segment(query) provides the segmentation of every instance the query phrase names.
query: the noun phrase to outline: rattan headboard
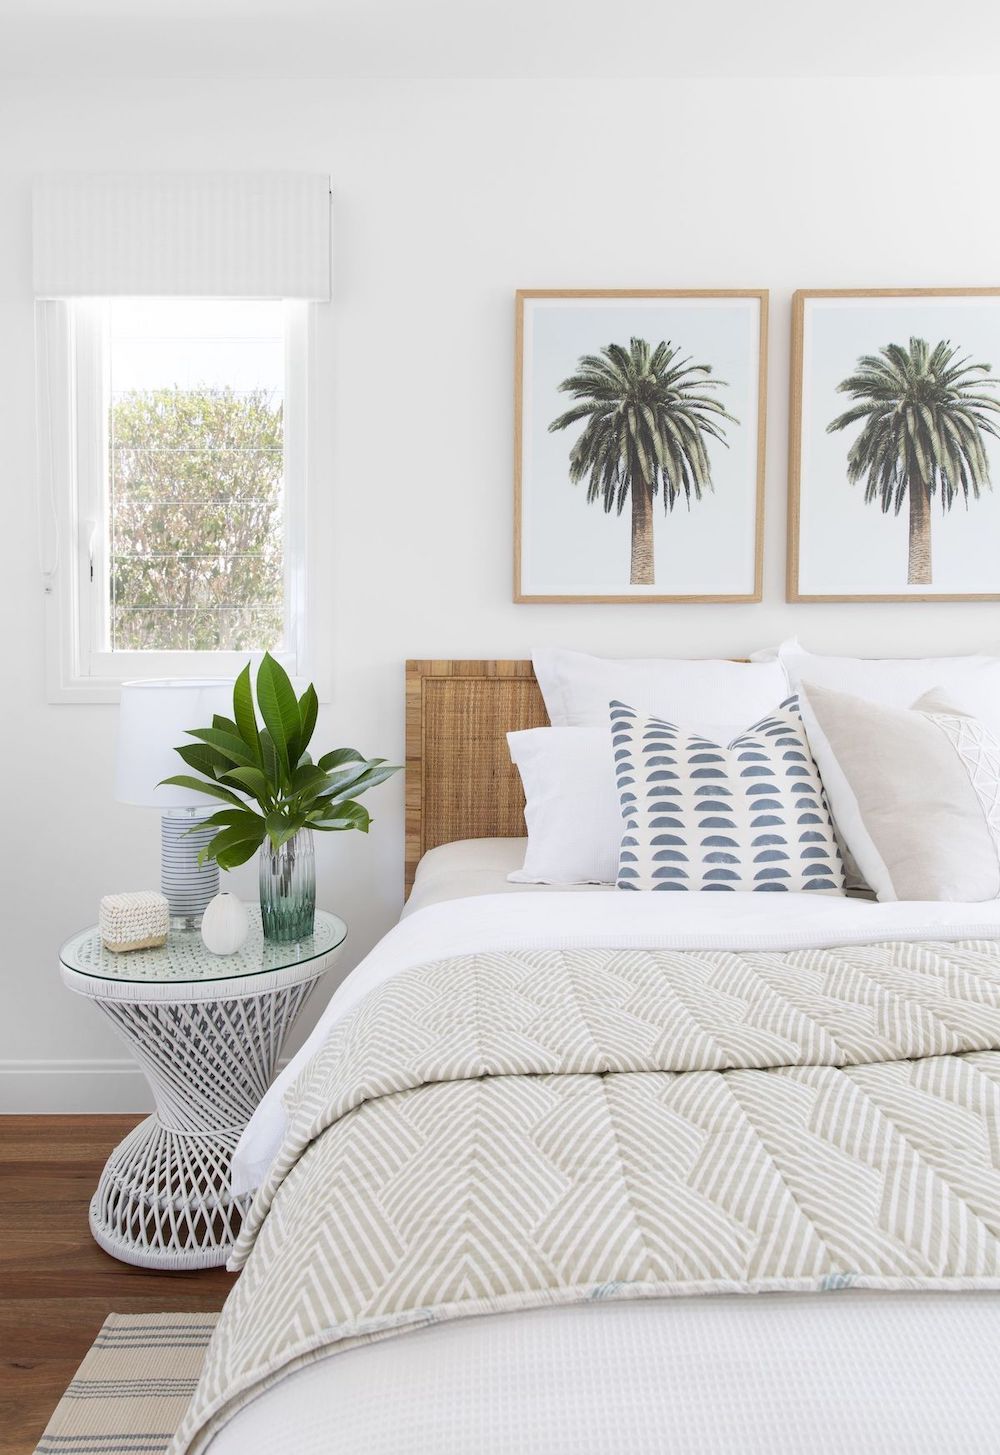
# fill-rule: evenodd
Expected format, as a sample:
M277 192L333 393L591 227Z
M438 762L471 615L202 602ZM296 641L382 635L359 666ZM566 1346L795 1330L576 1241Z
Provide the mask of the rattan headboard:
M459 839L487 837L519 837L525 834L524 799L519 773L510 760L505 733L548 724L549 720L530 660L410 660L406 664L405 887L408 894L420 856L432 847Z
M406 663L405 885L408 893L420 855L439 844L465 838L524 836L523 795L519 774L511 762L505 737L507 731L547 725L548 717L530 661L495 661L415 660Z

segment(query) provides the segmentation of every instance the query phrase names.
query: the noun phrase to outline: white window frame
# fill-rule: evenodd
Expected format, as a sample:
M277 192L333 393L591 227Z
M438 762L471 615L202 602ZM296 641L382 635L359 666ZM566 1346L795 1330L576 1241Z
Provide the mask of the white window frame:
M55 703L118 702L122 682L145 678L234 676L255 653L220 651L111 652L103 649L99 635L108 597L107 403L109 396L106 300L42 300L36 305L39 510L46 609L46 675L48 700ZM311 425L316 384L314 313L320 305L285 300L284 509L285 531L285 645L278 657L292 675L312 677L322 698L326 699L324 623L329 620L313 522L323 514L314 487L319 474Z

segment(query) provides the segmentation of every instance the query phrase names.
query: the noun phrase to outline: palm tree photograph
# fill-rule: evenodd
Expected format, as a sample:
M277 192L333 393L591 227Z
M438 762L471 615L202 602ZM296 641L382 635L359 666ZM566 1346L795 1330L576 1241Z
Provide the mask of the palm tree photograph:
M826 427L830 433L862 424L848 451L848 481L853 485L863 482L865 501L897 516L906 508L908 523L907 585L932 585L931 513L935 500L945 515L959 499L967 506L992 487L985 437L999 438L1000 399L987 392L1000 384L988 363L973 361L947 339L934 344L913 336L906 347L894 342L858 360L856 371L838 385L838 392L848 395L855 403Z
M518 297L515 601L759 600L766 294L760 292L664 293L522 293Z
M616 342L578 360L577 371L558 385L577 402L548 426L551 432L586 422L569 451L569 479L574 486L586 480L587 503L600 502L605 512L621 515L627 502L631 513L630 585L654 586L653 507L658 494L668 515L680 499L689 506L714 488L707 446L709 439L726 445L724 423L738 424L711 391L727 388L724 381L712 378L712 365L683 357L681 348L663 340L653 347L644 339L632 338L627 348Z
M995 290L889 290L863 294L831 292L797 294L794 305L789 557L789 599L796 600L1000 599L1000 493L994 489L1000 467L1000 293Z

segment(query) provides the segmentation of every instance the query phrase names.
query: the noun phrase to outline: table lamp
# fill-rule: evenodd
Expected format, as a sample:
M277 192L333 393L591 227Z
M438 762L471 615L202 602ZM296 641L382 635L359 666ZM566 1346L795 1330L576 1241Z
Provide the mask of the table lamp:
M189 831L216 810L210 798L176 786L157 787L163 778L190 771L174 751L177 746L195 741L185 735L188 729L210 726L215 712L231 717L233 682L227 679L156 679L122 684L114 796L120 802L161 808L161 891L168 901L172 928L196 928L208 903L219 891L219 867L213 860L199 866L199 852L212 838L216 830Z

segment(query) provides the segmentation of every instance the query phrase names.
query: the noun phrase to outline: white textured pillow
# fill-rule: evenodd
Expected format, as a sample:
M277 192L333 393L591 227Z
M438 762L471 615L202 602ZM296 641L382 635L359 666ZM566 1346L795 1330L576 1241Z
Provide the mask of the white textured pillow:
M956 709L941 692L926 693L910 709L891 707L804 682L801 695L804 721L840 831L878 900L942 900L977 902L1000 897L1000 738L982 722Z
M1000 658L984 655L926 658L868 658L824 655L806 652L795 637L785 641L776 649L753 654L753 661L780 661L787 675L789 689L797 692L805 681L884 705L907 709L922 693L943 688L958 707L980 718L995 732L1000 733ZM831 804L845 862L846 882L850 890L869 889L839 820L837 806L831 794ZM830 766L822 761L816 743L812 744L825 779Z
M621 889L692 891L812 891L836 895L843 892L842 864L817 767L811 754L794 696L725 746L655 717L647 717L619 702L610 705L618 788L626 831L621 841L617 883Z
M509 882L554 884L615 883L621 824L607 722L599 728L539 728L507 733L511 757L519 770L526 797L525 820L529 836L523 868L507 875Z
M629 701L639 714L660 716L712 735L728 738L765 714L789 692L784 670L779 662L745 663L718 660L652 659L606 659L561 649L535 649L532 661L552 726L606 726L609 701Z
M785 669L790 690L795 691L806 682L888 706L908 709L921 694L936 690L945 691L956 706L982 720L995 732L1000 733L1000 657L981 655L922 658L889 658L883 659L821 655L805 651L795 638L782 643L777 652L777 660Z

